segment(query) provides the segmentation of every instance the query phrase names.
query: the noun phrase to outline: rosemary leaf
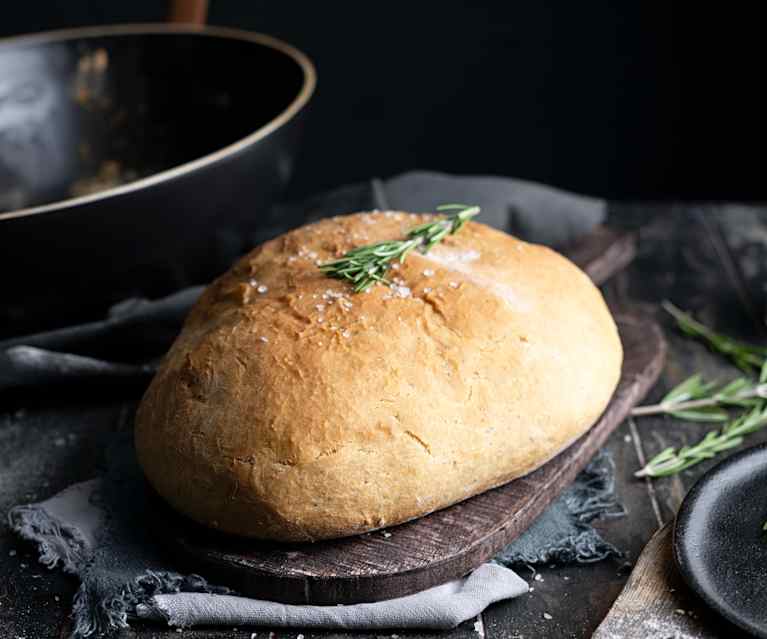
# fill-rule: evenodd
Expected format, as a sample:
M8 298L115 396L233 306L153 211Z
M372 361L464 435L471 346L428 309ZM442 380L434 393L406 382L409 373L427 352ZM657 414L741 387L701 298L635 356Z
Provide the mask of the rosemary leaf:
M759 370L765 375L765 363L767 363L767 348L754 345L736 340L715 331L697 321L689 314L678 308L668 301L663 301L662 306L675 320L679 329L689 336L700 340L707 344L711 349L724 355L730 359L743 371L749 373Z
M718 422L727 421L729 417L727 411L712 405L711 407L704 407L696 409L681 410L677 410L669 413L674 417L680 419L703 422Z
M662 403L668 404L686 401L703 397L709 394L709 391L716 385L713 383L703 383L701 374L695 374L684 381L674 388L663 398Z

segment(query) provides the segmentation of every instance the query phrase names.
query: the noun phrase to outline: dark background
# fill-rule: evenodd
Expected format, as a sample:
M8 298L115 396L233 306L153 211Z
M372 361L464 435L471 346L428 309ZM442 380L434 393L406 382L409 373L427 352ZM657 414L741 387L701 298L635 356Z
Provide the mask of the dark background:
M765 55L762 21L734 5L718 5L642 2L429 2L390 0L386 2L301 2L294 0L211 0L208 22L266 32L283 38L306 51L318 66L319 85L292 191L294 196L373 175L385 176L411 168L512 175L546 182L572 190L621 199L766 199L762 153L767 137L763 121L767 103L758 88L763 84ZM59 2L4 2L0 36L89 24L164 20L168 3L158 0L104 1L70 0ZM260 82L243 68L243 82Z

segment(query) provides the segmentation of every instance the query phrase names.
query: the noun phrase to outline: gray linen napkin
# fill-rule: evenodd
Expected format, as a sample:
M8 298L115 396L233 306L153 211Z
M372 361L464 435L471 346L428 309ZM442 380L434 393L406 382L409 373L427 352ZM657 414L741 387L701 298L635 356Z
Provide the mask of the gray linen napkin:
M163 619L175 625L256 623L263 625L362 629L392 627L447 628L474 616L493 601L519 595L528 589L515 573L501 565L483 566L467 578L407 597L373 604L339 607L290 606L238 597L224 585L212 585L198 575L182 575L152 538L144 480L137 465L130 438L117 435L108 455L105 476L72 487L41 503L17 506L9 514L9 524L19 535L38 544L42 563L76 574L82 582L73 605L76 638L115 631L137 618ZM198 286L157 301L129 300L113 308L106 320L0 342L0 390L54 383L123 383L130 379L146 382L201 290ZM604 219L604 202L516 180L500 178L456 177L420 172L348 186L299 204L280 207L275 218L305 221L354 210L396 208L425 211L444 201L466 201L483 206L482 220L528 239L557 246L576 240ZM601 454L527 532L496 557L497 564L509 565L596 561L621 554L588 524L595 518L623 513L614 496L612 461ZM285 229L263 230L260 241Z
M148 619L165 620L172 626L212 625L221 624L273 626L277 627L305 627L331 629L364 630L393 628L448 629L476 616L492 603L521 595L529 590L527 583L508 568L488 563L480 567L465 578L452 581L412 595L381 602L343 606L310 606L284 605L272 602L225 595L213 596L196 593L155 596L151 606L139 605L138 615Z

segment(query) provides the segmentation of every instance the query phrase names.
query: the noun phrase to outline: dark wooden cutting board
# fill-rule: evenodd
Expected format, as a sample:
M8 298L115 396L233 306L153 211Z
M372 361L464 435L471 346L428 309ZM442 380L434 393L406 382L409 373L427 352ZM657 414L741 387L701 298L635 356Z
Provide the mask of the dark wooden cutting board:
M569 448L531 474L420 519L390 529L344 539L307 544L278 544L233 538L206 529L177 514L156 497L154 520L168 549L191 570L250 596L291 603L333 604L380 600L409 594L461 576L476 568L521 534L544 509L575 477L637 402L641 400L657 379L665 359L666 345L659 327L652 320L623 312L616 317L625 353L621 380L610 403L598 422ZM567 253L596 281L600 282L630 261L635 246L632 237L601 229Z

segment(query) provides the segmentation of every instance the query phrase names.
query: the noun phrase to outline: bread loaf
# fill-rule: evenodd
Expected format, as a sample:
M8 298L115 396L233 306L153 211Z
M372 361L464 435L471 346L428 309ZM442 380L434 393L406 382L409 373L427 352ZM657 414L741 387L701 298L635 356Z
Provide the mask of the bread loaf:
M460 501L533 471L583 434L605 409L620 376L622 350L616 327L598 289L577 267L556 252L473 222L424 255L414 252L390 274L391 286L379 285L355 295L346 282L330 279L316 268L354 247L386 239L398 239L430 217L389 211L332 218L294 230L256 248L204 292L149 388L138 410L135 435L138 458L152 486L176 509L206 526L243 536L282 541L307 541L351 535L404 522Z

